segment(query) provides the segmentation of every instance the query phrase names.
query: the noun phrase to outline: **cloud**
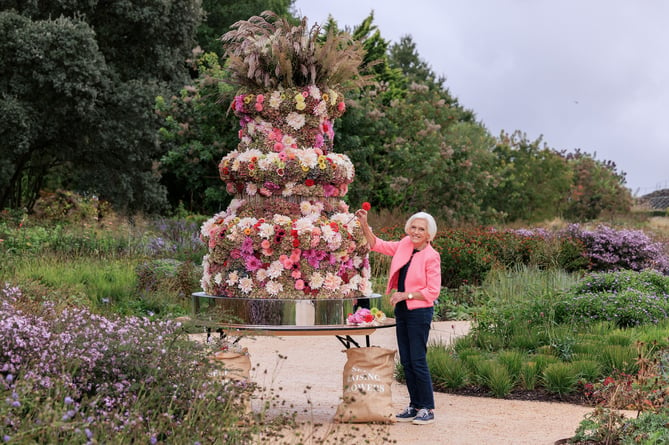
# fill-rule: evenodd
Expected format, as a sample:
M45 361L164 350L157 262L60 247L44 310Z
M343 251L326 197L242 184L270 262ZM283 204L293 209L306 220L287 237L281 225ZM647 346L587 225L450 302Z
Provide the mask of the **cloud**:
M323 23L330 12L340 26L356 26L373 10L376 24L384 38L397 43L403 35L411 35L421 56L437 74L447 77L446 86L462 105L474 111L481 122L496 136L502 130L509 132L520 130L533 139L543 135L544 142L555 149L572 151L577 148L595 155L600 160L612 160L627 176L627 185L635 194L643 195L659 188L669 188L669 129L665 117L669 104L669 29L666 25L669 3L662 0L637 2L622 0L565 0L558 2L551 0L442 0L403 2L395 0L340 0L336 2L319 2L299 0L295 3L297 12L307 16L311 22Z

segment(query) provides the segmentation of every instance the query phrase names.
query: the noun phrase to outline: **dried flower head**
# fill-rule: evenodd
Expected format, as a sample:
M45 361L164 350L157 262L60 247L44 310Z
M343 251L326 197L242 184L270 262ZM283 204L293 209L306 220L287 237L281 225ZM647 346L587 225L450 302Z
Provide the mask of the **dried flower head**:
M293 25L269 10L244 21L239 21L232 25L233 30L226 33L221 39L225 47L233 82L252 91L259 90L274 90L280 88L302 87L313 85L337 87L342 90L363 85L367 81L358 71L363 60L364 52L360 42L353 40L348 33L331 31L324 33L319 25L308 27L306 16L297 25Z

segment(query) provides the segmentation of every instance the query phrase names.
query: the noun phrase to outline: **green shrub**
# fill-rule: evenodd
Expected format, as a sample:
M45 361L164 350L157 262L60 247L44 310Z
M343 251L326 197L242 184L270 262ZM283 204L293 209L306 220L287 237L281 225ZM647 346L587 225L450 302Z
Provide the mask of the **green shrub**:
M572 393L576 389L576 385L578 381L578 372L570 363L553 363L546 366L542 374L543 383L545 387L549 392L557 394L561 396Z
M669 413L667 409L662 412L651 412L647 411L641 412L637 418L627 419L624 424L623 433L621 438L624 445L630 445L642 443L650 445L655 444L660 445L669 444Z
M576 360L571 363L573 367L577 372L579 378L583 379L588 382L594 381L601 376L601 366L596 360L590 360L584 359L582 360Z
M648 324L655 324L669 317L669 294L666 289L669 285L669 278L652 271L637 272L629 271L594 274L585 278L582 282L570 289L564 299L560 302L556 311L558 322L563 323L574 322L588 324L604 321L612 323L619 327L624 328Z
M631 346L609 345L602 345L598 354L599 360L602 365L602 372L608 375L617 371L627 374L635 374L638 370L638 366L637 361L638 353L635 347Z
M574 435L571 440L575 443L610 444L619 444L625 419L624 415L608 408L598 407L592 412L586 415L580 423Z
M507 368L503 364L493 362L493 364L487 369L486 384L496 398L503 398L509 395L514 386L515 383Z
M442 287L456 288L464 284L480 284L493 264L493 257L481 243L479 237L484 233L461 229L452 229L447 231L440 231L439 236L435 238L433 245L441 253Z
M434 384L436 389L456 389L464 387L467 384L469 372L465 364L459 359L453 356L445 349L429 346L428 351L428 363Z
M519 381L522 388L528 390L534 390L538 382L539 375L537 363L533 362L527 362L522 364L520 371L520 377Z
M500 351L497 356L497 360L506 367L513 381L517 381L519 379L523 362L525 358L525 354L517 350L508 350L504 351Z

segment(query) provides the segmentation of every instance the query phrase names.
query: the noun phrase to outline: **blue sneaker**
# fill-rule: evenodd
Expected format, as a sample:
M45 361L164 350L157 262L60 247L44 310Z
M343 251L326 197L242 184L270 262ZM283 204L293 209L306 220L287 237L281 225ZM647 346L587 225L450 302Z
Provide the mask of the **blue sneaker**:
M409 406L402 412L396 415L396 420L399 422L412 422L416 416L417 416L418 412L414 407Z
M416 416L411 422L416 425L421 425L433 423L435 420L433 410L424 408L419 410Z

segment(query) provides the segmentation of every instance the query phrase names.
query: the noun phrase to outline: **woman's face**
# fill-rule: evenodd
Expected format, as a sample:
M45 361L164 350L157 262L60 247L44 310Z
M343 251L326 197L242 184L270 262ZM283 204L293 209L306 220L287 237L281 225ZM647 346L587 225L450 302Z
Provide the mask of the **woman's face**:
M428 244L429 238L428 227L426 219L419 219L417 218L412 221L409 227L408 235L413 243L415 249L421 250Z

